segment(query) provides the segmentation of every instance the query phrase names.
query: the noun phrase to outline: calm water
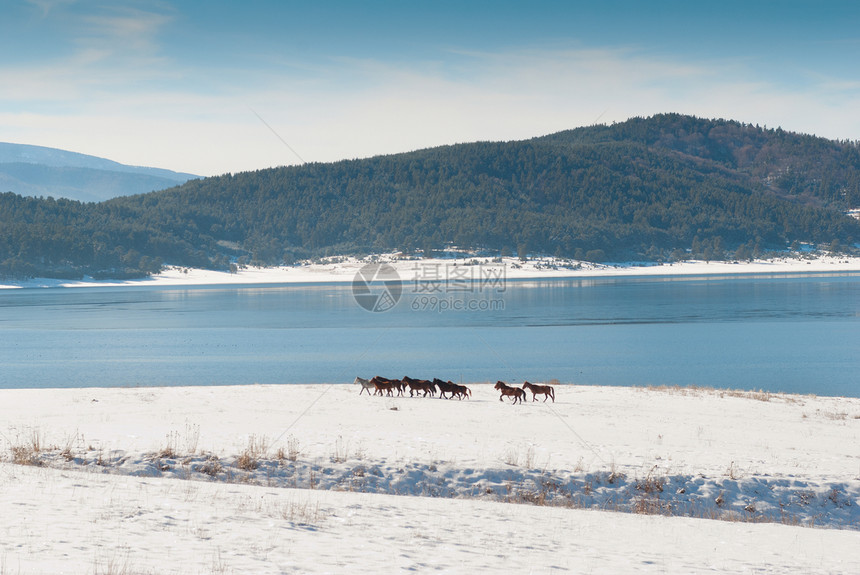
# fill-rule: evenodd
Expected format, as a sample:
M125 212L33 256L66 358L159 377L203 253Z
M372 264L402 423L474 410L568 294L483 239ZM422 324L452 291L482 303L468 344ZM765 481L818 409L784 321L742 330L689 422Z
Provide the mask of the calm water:
M388 312L372 313L355 304L350 285L154 288L29 289L0 291L0 388L351 382L356 375L435 377L457 381L544 380L603 385L687 384L860 397L860 273L834 276L811 276L510 281L501 289L435 294L449 307L476 308L438 311L425 294L412 293L405 284L402 300Z

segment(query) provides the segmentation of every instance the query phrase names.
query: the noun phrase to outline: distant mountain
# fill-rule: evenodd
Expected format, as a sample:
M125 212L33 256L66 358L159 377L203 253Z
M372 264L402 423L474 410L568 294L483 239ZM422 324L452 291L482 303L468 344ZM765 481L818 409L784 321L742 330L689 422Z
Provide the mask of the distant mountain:
M0 194L0 275L139 275L159 270L163 263L224 269L234 260L273 265L316 255L438 249L450 244L497 253L548 254L597 261L654 260L694 257L709 259L744 259L767 249L784 249L801 241L851 250L860 240L860 222L844 214L860 205L860 146L855 142L841 142L736 122L666 114L614 124L581 128L523 141L460 144L374 158L269 169L195 180L166 190L92 204Z
M170 170L126 165L106 159L58 149L20 144L0 143L0 192L10 191L23 196L64 198L87 202L97 202L120 196L135 195L169 188L199 177L192 174L174 172Z

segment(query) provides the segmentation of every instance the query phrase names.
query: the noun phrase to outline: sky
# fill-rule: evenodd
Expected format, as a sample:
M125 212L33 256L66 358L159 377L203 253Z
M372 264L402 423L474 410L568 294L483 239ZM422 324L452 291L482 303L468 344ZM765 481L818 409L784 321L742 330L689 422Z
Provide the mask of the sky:
M472 141L525 139L572 128L668 112L729 119L837 139L860 140L860 2L851 1L747 0L740 1L608 0L590 2L542 0L383 0L298 2L290 0L0 0L0 141L54 147L99 156L127 164L159 167L206 176L312 162L328 162Z

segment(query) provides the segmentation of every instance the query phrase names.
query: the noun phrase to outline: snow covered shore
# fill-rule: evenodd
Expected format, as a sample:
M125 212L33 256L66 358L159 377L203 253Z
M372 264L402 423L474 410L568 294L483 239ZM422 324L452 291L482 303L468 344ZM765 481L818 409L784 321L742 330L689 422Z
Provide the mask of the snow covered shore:
M860 561L860 399L677 388L655 389L557 386L557 402L512 405L487 384L472 384L471 400L369 396L354 385L309 385L167 388L0 390L0 573L389 573L439 570L450 573L550 572L598 573L671 572L857 573Z
M300 265L268 268L246 267L234 273L176 267L168 267L161 273L150 278L124 281L83 279L79 281L38 278L20 281L0 280L0 288L46 287L139 286L247 285L252 284L352 282L357 272L370 261L391 264L403 281L412 281L417 278L426 278L429 269L443 273L454 266L503 266L506 279L538 279L634 276L679 276L757 274L832 273L860 271L860 258L844 256L821 256L811 259L785 257L751 262L722 262L686 261L659 265L625 264L606 265L549 258L533 258L523 262L515 258L466 257L455 259L404 259L394 254L383 254L370 258L360 259L345 257L335 257L316 263L305 263Z

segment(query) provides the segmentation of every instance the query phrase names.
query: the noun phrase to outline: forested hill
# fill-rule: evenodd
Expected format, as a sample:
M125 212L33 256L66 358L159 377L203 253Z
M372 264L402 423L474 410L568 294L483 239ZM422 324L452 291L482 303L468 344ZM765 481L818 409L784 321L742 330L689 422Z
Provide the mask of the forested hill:
M148 273L164 263L225 268L235 257L266 264L289 262L299 257L337 253L437 249L448 243L497 251L538 253L609 260L667 258L688 248L712 258L733 257L738 251L786 247L796 241L850 246L860 241L860 223L842 213L860 205L860 150L856 142L839 142L739 123L669 114L604 126L581 128L524 141L463 144L366 159L263 170L192 181L172 189L92 204L25 198L12 194L0 195L0 273L52 275Z

